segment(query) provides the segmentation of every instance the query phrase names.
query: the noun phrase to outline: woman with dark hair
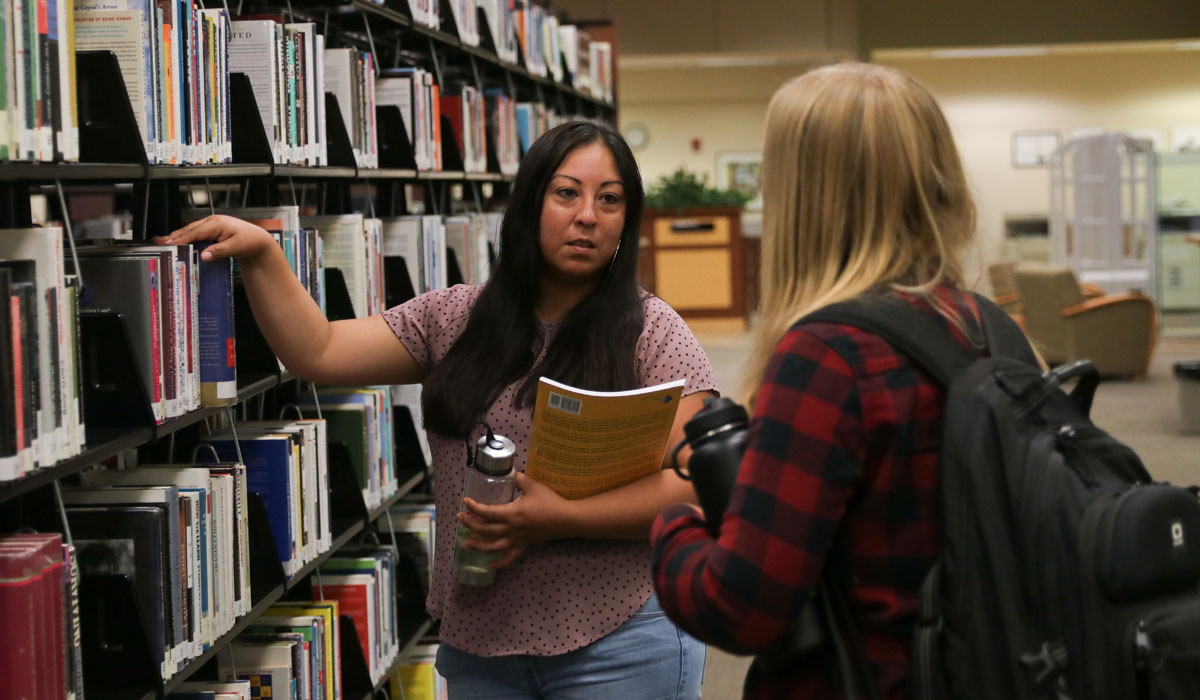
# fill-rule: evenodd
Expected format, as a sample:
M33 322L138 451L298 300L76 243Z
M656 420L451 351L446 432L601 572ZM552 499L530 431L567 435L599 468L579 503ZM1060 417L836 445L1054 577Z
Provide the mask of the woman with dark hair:
M263 229L230 217L213 216L174 232L165 244L215 239L202 258L237 257L257 323L280 359L297 377L332 385L423 383L424 418L434 462L438 528L428 611L441 621L437 666L454 698L699 698L705 648L670 624L654 596L649 575L649 528L656 514L669 504L695 501L691 487L668 469L622 487L580 500L566 500L548 487L518 472L519 499L499 507L468 502L469 512L459 513L465 467L463 439L478 439L481 419L516 443L518 471L524 467L539 376L592 390L622 390L687 379L671 439L682 440L682 426L716 390L708 360L685 324L667 304L638 287L636 273L643 190L636 162L624 140L610 126L574 121L551 130L535 142L522 161L501 228L500 252L487 285L435 290L371 318L329 323L293 276L279 247ZM463 587L451 574L457 518L475 533L463 546L500 555L490 568L503 570L491 587Z

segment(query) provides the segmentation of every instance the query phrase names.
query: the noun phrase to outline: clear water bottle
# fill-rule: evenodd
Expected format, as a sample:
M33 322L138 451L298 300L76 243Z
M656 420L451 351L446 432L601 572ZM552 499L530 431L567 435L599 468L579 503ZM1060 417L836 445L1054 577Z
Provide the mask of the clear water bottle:
M469 462L463 496L485 505L499 505L511 502L514 495L515 473L513 465L516 450L512 440L496 434L488 426L487 434L479 439L473 456ZM479 552L462 547L463 541L471 537L473 533L467 526L460 522L458 526L452 570L456 579L464 585L481 587L490 585L496 580L497 571L488 569L489 564L500 557L502 553ZM464 503L460 508L460 512L470 512Z

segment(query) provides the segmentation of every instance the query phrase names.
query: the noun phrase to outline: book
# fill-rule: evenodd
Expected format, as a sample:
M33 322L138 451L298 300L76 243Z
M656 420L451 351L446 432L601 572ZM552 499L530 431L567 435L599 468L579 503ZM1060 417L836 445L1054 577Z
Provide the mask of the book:
M198 263L198 302L196 324L198 331L198 353L199 359L200 403L204 406L220 406L234 404L237 400L236 346L234 334L234 301L232 261L226 259ZM207 244L197 249L202 250Z
M576 499L583 498L631 483L659 471L685 383L683 379L654 386L625 391L603 392L579 389L542 377L539 382L526 469L527 475L549 486L565 498Z

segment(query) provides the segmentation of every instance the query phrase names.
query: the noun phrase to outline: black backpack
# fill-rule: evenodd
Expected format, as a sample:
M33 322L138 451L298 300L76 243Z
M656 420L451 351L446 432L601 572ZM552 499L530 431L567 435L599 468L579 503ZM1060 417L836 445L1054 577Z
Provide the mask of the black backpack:
M909 693L913 699L1056 700L1200 700L1200 502L1197 491L1154 482L1134 452L1095 426L1088 416L1100 375L1087 360L1041 372L1020 329L994 304L976 295L991 356L979 360L952 339L942 324L902 300L880 295L832 305L803 320L851 325L882 337L947 389L939 469L940 556L922 586ZM843 600L824 616L842 629L832 631L847 697L876 698L880 696L852 622L847 627ZM1068 395L1061 385L1077 381Z

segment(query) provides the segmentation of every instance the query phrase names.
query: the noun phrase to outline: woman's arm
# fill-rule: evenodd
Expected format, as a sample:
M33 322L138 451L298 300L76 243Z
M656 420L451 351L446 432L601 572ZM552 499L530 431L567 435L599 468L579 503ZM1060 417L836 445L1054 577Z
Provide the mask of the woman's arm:
M330 323L293 273L281 248L264 229L234 217L214 215L188 225L155 241L164 244L182 244L206 241L216 241L202 253L202 261L236 258L255 319L270 347L289 370L303 379L331 385L403 384L420 382L425 375L422 369L380 316Z
M506 552L505 556L493 563L491 568L501 568L515 561L529 544L551 540L579 537L601 539L647 539L654 519L665 507L681 503L697 503L692 486L668 468L630 484L583 499L569 500L560 496L549 487L523 474L517 474L517 484L523 495L512 503L498 506L487 506L468 500L469 513L459 513L459 519L477 534L468 547L479 551ZM702 406L703 398L714 396L713 392L697 392L681 398L668 446L668 454L683 436L683 426Z

